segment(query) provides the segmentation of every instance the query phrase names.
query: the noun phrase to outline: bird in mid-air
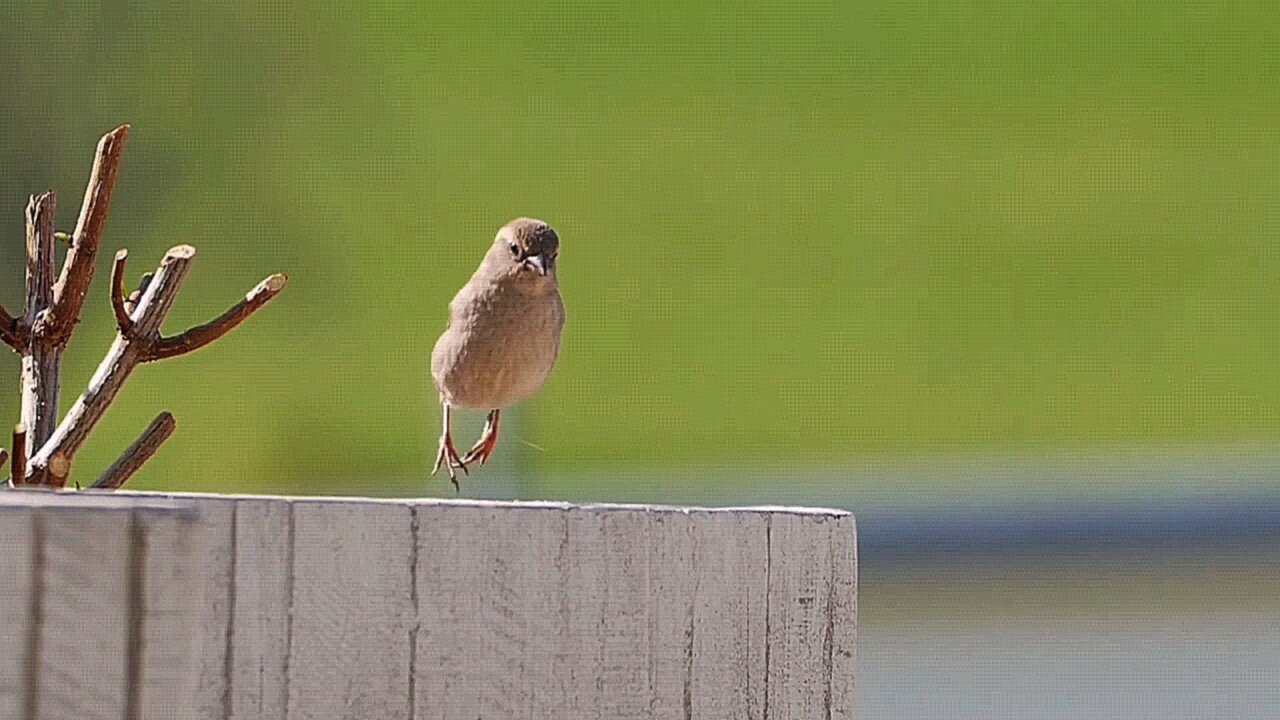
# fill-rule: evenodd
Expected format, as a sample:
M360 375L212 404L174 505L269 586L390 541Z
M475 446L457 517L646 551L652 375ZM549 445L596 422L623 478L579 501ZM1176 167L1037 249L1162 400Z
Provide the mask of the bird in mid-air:
M543 221L518 217L501 228L477 270L450 303L449 325L433 347L431 370L442 404L443 427L432 475L444 466L457 489L456 468L466 472L469 464L478 461L482 466L492 455L497 445L501 410L538 392L552 370L558 357L562 330L566 315L557 280L559 237L553 228ZM450 413L454 406L489 411L480 440L460 458L451 438Z

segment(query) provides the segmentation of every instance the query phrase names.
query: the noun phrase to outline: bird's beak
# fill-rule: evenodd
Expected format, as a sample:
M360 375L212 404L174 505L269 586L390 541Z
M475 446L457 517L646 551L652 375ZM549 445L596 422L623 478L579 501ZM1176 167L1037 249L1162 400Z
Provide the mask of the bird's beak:
M544 255L540 254L528 255L523 259L522 264L536 271L539 275L544 276L553 268L553 261L549 261Z

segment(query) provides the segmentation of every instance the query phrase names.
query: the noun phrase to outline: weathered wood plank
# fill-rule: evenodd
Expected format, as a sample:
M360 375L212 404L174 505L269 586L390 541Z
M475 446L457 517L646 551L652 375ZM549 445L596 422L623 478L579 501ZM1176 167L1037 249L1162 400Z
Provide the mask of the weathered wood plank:
M39 595L32 569L41 553L35 508L13 505L0 505L0 608L5 609L0 624L0 658L4 658L4 667L0 671L0 718L20 718L26 715L27 689L32 661L32 630L41 613L38 603Z
M561 516L541 508L510 512L491 507L454 507L424 504L417 506L416 602L420 613L414 648L416 717L437 720L474 715L482 717L559 717L564 704L554 658L556 626L543 620L555 617L563 587L552 565L563 544L564 524Z
M609 718L764 717L767 521L760 513L695 513L609 508L469 508L420 505L418 603L422 611L417 647L416 700L420 718L448 718L475 711L483 717L542 718Z
M1 562L0 600L30 610L0 631L0 646L10 657L34 650L38 682L0 684L0 717L89 717L179 717L195 675L194 718L530 718L778 719L853 717L856 626L856 542L853 520L848 514L788 509L686 510L667 508L446 501L315 500L118 494L110 498L0 492L0 539L13 549ZM199 508L199 524L155 510L182 504ZM198 645L200 658L193 673L189 650ZM185 531L188 524L203 529L203 541Z
M43 616L41 624L35 688L35 715L42 720L73 718L88 720L119 720L124 717L129 701L127 680L133 658L130 652L131 601L130 584L134 571L132 513L128 504L104 503L96 507L86 505L41 507L39 511L45 539L41 575Z
M410 648L414 611L411 598L412 512L407 504L300 501L293 503L292 619L289 624L290 642L286 678L288 685L287 718L294 719L338 717L397 719L410 717Z
M411 715L421 720L442 720L452 717L458 707L472 707L482 717L482 693L488 674L481 666L479 613L465 610L469 605L485 603L489 594L481 582L486 573L486 562L464 562L466 548L475 548L478 557L489 557L491 553L490 537L502 531L498 528L486 529L491 511L475 507L460 508L455 512L445 512L442 508L425 505L414 508L414 525L417 529L414 577L414 593L416 622L411 655L411 677L415 710Z
M234 562L237 501L203 498L197 503L204 541L203 558L200 563L205 599L204 609L195 621L196 639L199 646L194 704L197 717L203 720L227 720L230 716L230 623L235 590Z
M205 548L195 512L175 512L169 509L141 506L133 510L133 546L135 569L131 582L141 582L143 586L130 588L134 605L130 614L130 635L134 639L136 656L129 671L136 674L128 681L132 695L127 706L132 713L125 717L183 720L196 717L194 703L198 638L193 622L207 605L200 563Z
M768 718L782 720L851 716L852 706L836 707L836 699L848 703L852 691L836 687L841 679L834 677L836 652L841 653L840 669L849 667L842 653L852 650L845 645L857 621L847 600L847 580L841 578L853 571L837 561L836 548L847 559L849 547L845 539L834 542L835 534L850 534L852 527L836 518L813 514L778 514L770 515L769 567Z
M688 617L693 598L690 585L678 581L679 567L693 557L687 516L675 512L657 516L635 510L610 516L607 511L552 508L458 508L420 505L418 600L422 613L417 645L416 701L420 718L450 718L476 712L482 717L538 718L621 717L684 717L684 695L688 674Z
M231 718L273 720L285 717L288 698L287 670L288 666L290 615L293 587L293 548L292 505L289 501L244 499L237 502L233 545L234 567L228 667L230 672L229 710Z
M586 508L562 513L564 543L555 556L554 565L561 589L557 596L557 607L553 622L557 629L554 658L555 676L561 679L556 698L565 718L602 718L605 688L604 678L608 629L604 609L606 566L609 561L603 514Z
M832 639L830 648L831 718L852 720L856 716L857 615L858 611L857 592L858 587L856 525L852 514L827 521L832 533L833 586L831 603Z
M646 586L642 595L645 607L649 676L646 689L653 718L687 719L698 704L698 675L702 664L698 655L698 644L705 639L697 626L700 599L716 592L710 585L703 585L704 558L694 518L684 512L646 512L647 526L635 549L642 552Z
M696 558L696 593L691 627L693 631L693 659L690 716L712 719L724 718L761 720L765 717L767 608L768 604L768 516L755 512L711 512L695 514Z
M601 622L598 641L601 645L601 659L596 684L600 691L597 700L598 711L604 717L632 720L646 717L651 696L649 670L653 652L649 644L647 611L653 598L648 589L648 518L642 513L634 511L611 513L588 511L599 519L604 554L598 591L601 605Z

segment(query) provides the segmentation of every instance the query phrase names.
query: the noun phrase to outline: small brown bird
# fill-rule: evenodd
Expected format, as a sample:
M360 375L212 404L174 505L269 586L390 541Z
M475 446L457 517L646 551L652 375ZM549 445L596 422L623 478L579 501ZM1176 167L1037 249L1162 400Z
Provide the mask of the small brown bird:
M502 227L477 270L450 303L449 324L432 351L432 375L442 403L443 429L433 475L444 465L457 489L456 467L466 472L468 464L477 461L483 466L497 446L501 410L538 392L556 363L565 315L556 270L559 247L559 235L542 220L519 218ZM453 407L489 410L479 441L460 459L451 439L450 412Z

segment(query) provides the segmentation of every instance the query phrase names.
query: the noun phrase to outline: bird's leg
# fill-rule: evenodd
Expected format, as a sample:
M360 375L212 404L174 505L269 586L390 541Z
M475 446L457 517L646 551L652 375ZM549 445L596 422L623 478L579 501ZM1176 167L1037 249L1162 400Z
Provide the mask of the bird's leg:
M442 404L443 424L442 434L439 443L439 449L431 475L435 475L444 464L456 491L460 489L456 477L455 468L460 468L466 473L468 472L466 463L460 459L451 437L451 406L446 403Z
M500 414L500 409L493 409L488 413L481 437L462 459L464 465L478 460L481 465L485 464L496 448L499 436Z

